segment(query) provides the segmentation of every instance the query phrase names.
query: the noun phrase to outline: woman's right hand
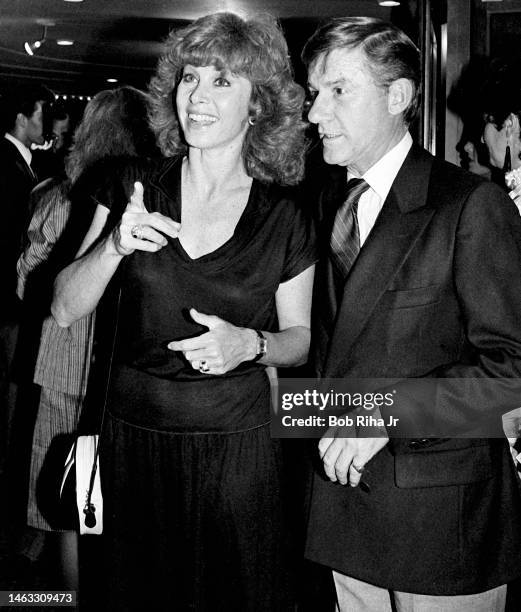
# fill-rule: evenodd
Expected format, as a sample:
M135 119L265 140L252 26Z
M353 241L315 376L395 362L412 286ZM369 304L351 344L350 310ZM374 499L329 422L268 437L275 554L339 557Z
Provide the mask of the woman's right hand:
M119 255L126 256L137 250L152 252L157 252L167 244L166 236L177 239L181 225L170 218L157 212L149 213L145 207L143 199L144 188L141 182L135 182L132 195L119 223L113 231L111 237L115 248Z

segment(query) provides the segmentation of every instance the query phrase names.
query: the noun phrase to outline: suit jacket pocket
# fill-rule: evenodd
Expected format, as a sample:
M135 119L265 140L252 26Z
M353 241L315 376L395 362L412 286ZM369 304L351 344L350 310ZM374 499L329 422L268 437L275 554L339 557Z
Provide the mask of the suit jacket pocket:
M390 290L386 291L385 296L386 303L389 308L407 308L427 305L439 301L440 297L440 290L439 285L428 285L430 286L399 290Z
M460 449L437 451L424 451L395 455L394 461L395 465L395 483L398 488L414 488L463 485L486 480L492 477L493 473L492 448L488 445L473 446Z

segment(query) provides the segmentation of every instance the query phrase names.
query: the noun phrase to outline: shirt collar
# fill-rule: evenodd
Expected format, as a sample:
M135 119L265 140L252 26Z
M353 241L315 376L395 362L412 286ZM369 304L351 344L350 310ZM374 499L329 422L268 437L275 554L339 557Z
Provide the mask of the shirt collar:
M32 154L29 148L27 147L20 141L9 133L5 133L5 138L11 142L18 150L26 162L29 167L31 164L32 158Z
M374 192L380 197L382 202L385 200L398 173L413 143L410 133L407 131L401 140L371 167L364 174L362 178L366 181ZM348 180L354 176L352 173L348 172Z

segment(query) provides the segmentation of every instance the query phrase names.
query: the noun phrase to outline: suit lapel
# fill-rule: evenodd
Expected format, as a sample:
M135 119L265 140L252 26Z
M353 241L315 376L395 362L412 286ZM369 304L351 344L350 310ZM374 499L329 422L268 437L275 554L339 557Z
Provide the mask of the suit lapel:
M14 162L16 166L22 174L24 174L28 180L32 184L37 184L37 179L33 171L28 165L20 152L16 146L9 140L5 139L5 141L11 149L12 154Z
M359 336L378 302L401 267L434 213L434 208L427 206L427 192L432 158L418 147L413 146L394 182L380 214L355 263L347 280L331 338L328 354L323 371L323 377L341 376L343 372L343 365L348 360L351 348Z
M37 183L37 178L32 170L27 164L18 151L18 157L16 162L21 171L25 173L29 181L35 184Z

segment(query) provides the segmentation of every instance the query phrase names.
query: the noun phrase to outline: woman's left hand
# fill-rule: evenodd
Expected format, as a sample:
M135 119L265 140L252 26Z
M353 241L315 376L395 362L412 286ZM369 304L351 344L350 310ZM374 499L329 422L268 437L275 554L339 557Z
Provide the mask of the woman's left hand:
M235 326L214 315L209 315L201 313L192 308L189 313L194 321L207 327L209 331L194 338L170 342L168 348L175 351L182 351L185 357L190 363L193 368L206 374L219 375L232 370L241 363L252 359L256 356L257 335L254 330Z

